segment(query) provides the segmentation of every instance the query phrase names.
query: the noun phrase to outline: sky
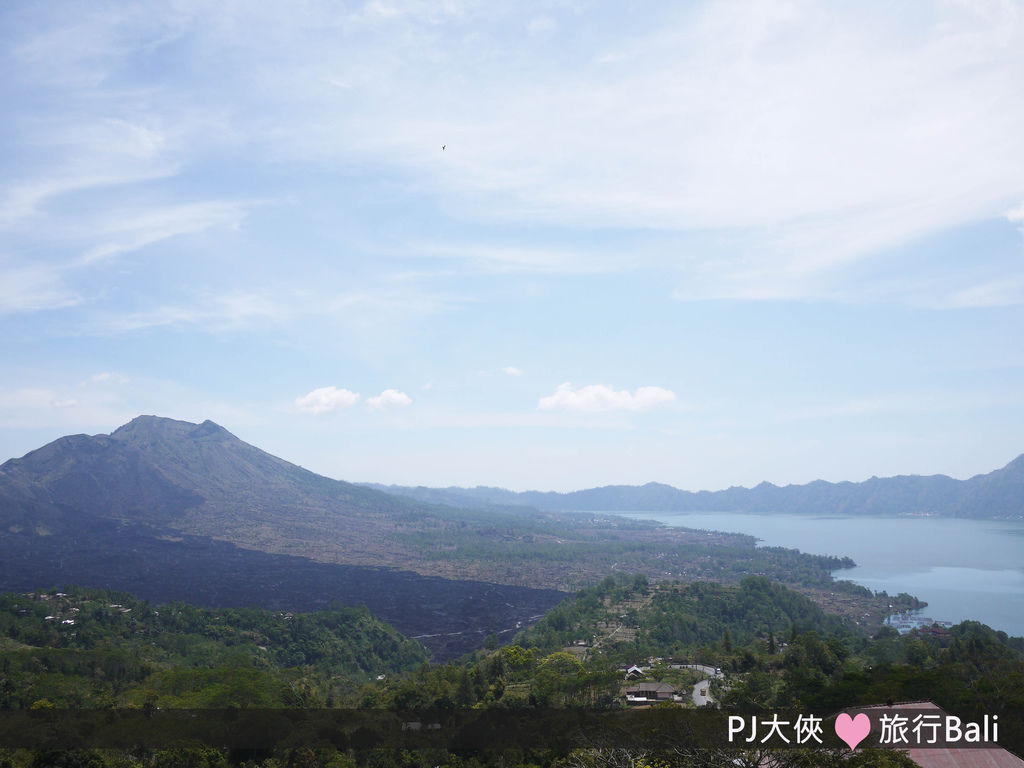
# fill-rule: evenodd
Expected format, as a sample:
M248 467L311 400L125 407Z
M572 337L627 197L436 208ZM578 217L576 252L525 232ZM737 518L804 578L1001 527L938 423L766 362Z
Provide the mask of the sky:
M557 490L659 481L690 490L937 472L961 478L994 470L1024 452L1024 2L1006 1L627 3L373 0L369 2L11 2L0 3L0 460L21 455L62 435L108 433L140 413L219 423L244 440L321 474L350 481Z

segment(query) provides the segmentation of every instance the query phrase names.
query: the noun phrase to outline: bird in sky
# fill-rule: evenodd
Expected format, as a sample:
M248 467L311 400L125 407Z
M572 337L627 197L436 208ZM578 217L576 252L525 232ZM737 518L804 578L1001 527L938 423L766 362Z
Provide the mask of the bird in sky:
M447 145L442 145L442 150L444 151L446 146Z

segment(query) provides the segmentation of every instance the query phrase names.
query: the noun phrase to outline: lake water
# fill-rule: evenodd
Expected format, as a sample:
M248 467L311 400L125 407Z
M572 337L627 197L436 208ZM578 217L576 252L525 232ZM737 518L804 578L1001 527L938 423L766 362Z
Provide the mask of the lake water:
M822 517L778 514L629 512L621 515L633 518L655 520L672 526L745 533L757 537L762 545L793 548L809 553L852 557L858 567L834 572L836 578L850 580L876 591L907 592L929 603L923 614L935 620L957 622L971 618L1015 636L1024 636L1024 521L971 520L940 518Z

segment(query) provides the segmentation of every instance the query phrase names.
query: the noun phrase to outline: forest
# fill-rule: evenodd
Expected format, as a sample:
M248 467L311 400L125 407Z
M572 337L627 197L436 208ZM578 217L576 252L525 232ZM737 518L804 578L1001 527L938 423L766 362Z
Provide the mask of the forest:
M668 683L685 692L702 675L681 666L702 663L723 670L709 683L715 708L724 712L786 709L833 712L854 706L927 699L956 714L1004 714L1000 745L1021 750L1018 712L1024 711L1024 642L974 622L901 636L887 627L872 634L824 611L804 596L763 577L747 577L736 586L707 582L650 582L643 576L614 575L576 593L503 646L493 634L483 648L446 664L430 664L423 648L373 618L365 608L337 606L327 611L296 613L255 609L205 609L178 603L155 606L124 593L77 589L0 596L0 715L67 710L150 711L192 709L235 710L495 712L513 716L568 712L624 712L624 669L637 664L644 680ZM0 766L244 766L250 768L288 766L425 765L586 766L621 765L625 753L597 748L504 750L498 754L413 750L351 742L341 749L323 744L246 749L206 746L48 751L40 746L0 750ZM873 749L850 753L815 750L816 765L904 765L899 754ZM657 753L632 750L631 766L711 765L725 753ZM807 764L808 752L792 750L770 754L775 766ZM656 706L682 711L693 706L686 698ZM727 760L765 760L765 756L731 751Z

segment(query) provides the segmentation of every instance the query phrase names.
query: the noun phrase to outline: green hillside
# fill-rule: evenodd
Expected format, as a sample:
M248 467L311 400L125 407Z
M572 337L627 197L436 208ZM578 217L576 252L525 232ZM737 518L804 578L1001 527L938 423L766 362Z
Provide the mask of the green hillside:
M7 594L0 596L0 708L141 706L145 704L166 707L259 707L327 705L362 681L424 663L427 655L422 647L376 619L364 608L345 607L313 613L286 613L255 609L207 610L180 603L154 607L127 594L95 590L71 589L66 593Z
M448 665L428 665L421 649L359 608L304 614L248 610L203 610L179 603L155 607L125 594L84 590L0 596L0 707L263 708L355 707L365 709L452 711L466 709L535 711L625 708L625 665L641 665L640 680L671 684L681 695L666 706L692 708L691 689L708 687L714 705L725 709L834 711L883 701L931 699L952 712L1003 714L1003 744L1014 749L1024 744L1015 716L1024 704L1024 642L972 622L900 636L888 628L874 635L820 609L806 597L758 576L732 586L709 582L651 584L643 577L618 574L574 595L503 647L491 636L487 648ZM249 768L280 768L284 766L485 765L556 767L614 765L611 754L587 748L567 755L547 751L518 755L454 755L443 752L408 752L388 746L367 751L282 748L255 754L207 746L166 752L66 752L0 749L0 764L26 768L41 766L245 766ZM774 754L777 764L856 766L909 765L894 754L871 749L855 755L828 752ZM634 766L713 764L655 756ZM750 757L745 753L728 753L729 760Z
M583 641L586 647L596 647L622 661L643 656L662 656L693 651L697 648L716 646L727 633L731 644L741 648L773 632L784 637L794 632L817 631L830 636L850 637L854 631L838 617L825 613L809 599L763 577L747 577L737 585L702 582L649 584L645 577L607 577L595 587L581 591L549 612L545 618L517 638L519 644L551 650Z

